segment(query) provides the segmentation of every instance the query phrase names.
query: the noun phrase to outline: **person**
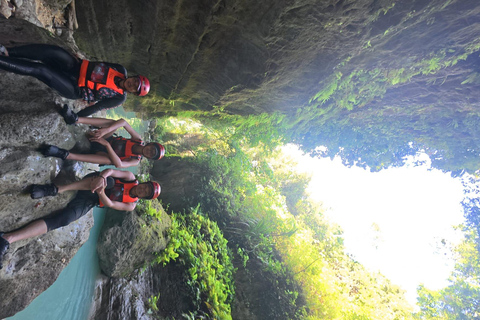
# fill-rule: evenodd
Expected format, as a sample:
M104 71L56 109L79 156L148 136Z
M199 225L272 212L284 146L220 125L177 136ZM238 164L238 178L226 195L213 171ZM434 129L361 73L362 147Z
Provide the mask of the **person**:
M159 143L151 142L146 144L141 140L141 136L123 119L116 120L100 118L82 117L77 117L76 122L93 126L100 129L91 132L89 140L91 141L91 154L77 154L55 146L47 144L40 148L40 152L45 156L52 156L64 159L94 163L104 165L113 165L118 168L125 168L138 165L142 156L154 160L159 160L165 155L165 147ZM127 139L122 137L114 137L113 134L116 130L123 127L130 134L131 138Z
M128 92L140 96L144 96L150 91L150 81L142 75L127 77L127 70L122 65L105 62L94 62L77 58L61 47L45 44L32 44L7 48L0 44L0 69L22 75L26 75L34 77L41 81L64 97L70 99L85 99L90 105L77 114L82 117L87 117L99 111L116 107L124 103Z
M54 184L38 185L33 185L31 189L31 198L37 199L49 196L53 196L67 191L78 190L77 194L74 199L70 201L66 207L58 213L50 217L36 220L25 226L17 230L6 233L0 233L0 270L2 267L2 261L11 243L44 234L48 232L67 225L83 216L95 206L106 207L122 211L131 211L135 209L138 199L154 199L158 197L161 191L160 185L154 181L139 183L132 172L112 169L108 169L101 172L90 173L81 180L70 184L58 186Z

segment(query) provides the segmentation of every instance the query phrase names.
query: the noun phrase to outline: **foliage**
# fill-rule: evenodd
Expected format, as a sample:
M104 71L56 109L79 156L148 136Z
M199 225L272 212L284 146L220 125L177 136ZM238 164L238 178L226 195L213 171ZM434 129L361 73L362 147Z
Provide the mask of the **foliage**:
M160 295L155 296L155 294L148 299L148 305L151 311L157 312L158 310L157 303L160 296Z
M159 221L162 221L162 211L152 204L154 200L146 200L140 199L139 201L139 205L137 205L136 210L147 222L151 219L155 219Z
M428 289L423 285L418 288L418 303L420 310L417 314L417 319L440 319L444 320L455 319L480 319L480 258L479 258L475 239L478 238L478 232L474 229L470 229L463 242L457 247L455 251L457 255L457 263L454 271L449 279L450 285L443 289L436 291Z
M231 319L231 310L230 306L234 293L233 275L234 270L231 260L231 253L227 246L227 241L216 224L201 214L198 207L188 215L172 214L172 227L169 232L171 239L165 251L158 256L157 263L167 263L173 259L186 268L185 280L191 291L191 297L196 309L185 317L203 317L217 319Z
M299 107L286 118L282 124L287 130L288 140L298 143L305 151L317 154L315 150L319 145L328 147L319 155L332 157L340 156L346 166L357 165L376 171L392 166L402 166L405 157L423 150L433 156L433 166L446 171L465 170L471 174L480 168L478 155L480 148L477 135L480 115L476 108L472 108L468 99L475 99L470 92L476 92L478 84L476 73L464 74L464 78L455 75L462 69L474 68L477 54L480 49L480 38L459 39L454 45L442 48L438 43L429 47L418 46L423 50L417 54L416 48L401 45L396 53L396 59L391 59L390 51L386 57L385 46L408 42L401 34L412 34L423 23L433 23L435 16L453 2L432 1L420 12L413 11L383 33L376 33L372 38L364 37L365 46L338 63L330 74L326 74L319 83L319 89L305 105ZM376 18L368 21L366 26L373 22ZM451 101L443 97L452 96ZM374 17L379 16L379 10Z
M291 319L409 319L411 310L403 296L403 292L379 274L372 274L344 253L341 231L323 218L322 208L308 201L305 190L310 177L296 172L294 161L280 149L273 150L260 140L238 140L237 127L231 128L226 123L210 125L203 115L202 122L183 129L190 134L207 132L209 136L222 137L221 143L215 141L207 147L198 144L192 151L195 156L192 160L202 174L197 192L192 198L190 204L200 203L203 208L208 208L208 215L222 228L231 248L238 252L236 267L244 270L261 288L256 287L251 290L262 292L261 296L252 295L251 302L262 299L262 310L255 311L260 318Z
M476 229L476 235L480 234L480 181L478 176L464 174L462 177L462 182L464 189L464 198L462 201L462 205L464 212L466 220L467 228L472 229ZM480 252L480 241L477 235L476 241Z

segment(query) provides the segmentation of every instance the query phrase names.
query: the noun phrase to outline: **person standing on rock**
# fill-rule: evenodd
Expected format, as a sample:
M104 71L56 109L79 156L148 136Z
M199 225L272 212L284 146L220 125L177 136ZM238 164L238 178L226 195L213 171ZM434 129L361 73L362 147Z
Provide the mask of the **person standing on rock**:
M154 181L139 183L132 172L112 169L108 169L98 173L92 173L86 176L81 180L67 185L57 186L55 184L39 185L33 185L31 189L31 198L37 199L49 196L54 196L62 192L78 190L76 197L68 203L66 207L54 216L34 221L27 225L17 230L6 233L0 233L0 270L3 266L2 261L11 243L22 240L41 235L58 228L65 226L78 219L90 211L94 206L107 207L121 211L133 211L136 206L138 199L154 199L158 197L161 191L160 185Z
M7 48L0 44L0 69L22 75L32 76L43 82L62 96L69 99L85 99L90 105L77 114L82 117L87 117L99 111L116 107L124 103L128 92L140 96L144 96L150 91L150 84L148 79L141 75L127 77L127 70L122 65L105 62L94 62L77 58L61 47L45 44L33 44L15 47ZM65 107L61 112L66 113Z
M78 117L69 109L64 120L68 123L70 122L86 124L100 129L90 132L91 150L91 154L85 154L71 153L70 151L51 145L44 145L40 150L44 156L52 156L60 158L64 160L73 160L105 165L114 165L118 168L124 168L139 165L142 156L152 160L159 160L165 155L165 147L159 143L151 142L146 144L141 140L141 136L123 119L115 120L102 118ZM119 136L114 138L113 133L122 126L132 137L128 139ZM74 119L70 119L74 114Z

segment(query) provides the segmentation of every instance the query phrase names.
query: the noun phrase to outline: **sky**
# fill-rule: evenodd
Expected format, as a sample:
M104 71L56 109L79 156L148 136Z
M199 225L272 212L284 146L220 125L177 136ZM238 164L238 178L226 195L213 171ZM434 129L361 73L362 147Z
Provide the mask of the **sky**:
M455 231L453 227L464 222L461 203L463 196L463 188L460 181L436 169L431 169L428 163L420 167L406 164L404 167L387 169L374 173L358 167L348 168L342 165L340 159L316 159L306 156L300 156L301 152L294 146L289 145L289 154L296 154L300 167L314 174L307 190L313 199L322 203L327 210L326 215L331 221L340 225L344 232L343 236L346 251L371 271L378 271L405 290L407 299L413 306L416 302L416 288L423 283L427 288L436 290L445 287L454 265L448 250L442 243L443 238L448 245L458 243L462 236L461 232ZM429 159L424 154L422 159Z

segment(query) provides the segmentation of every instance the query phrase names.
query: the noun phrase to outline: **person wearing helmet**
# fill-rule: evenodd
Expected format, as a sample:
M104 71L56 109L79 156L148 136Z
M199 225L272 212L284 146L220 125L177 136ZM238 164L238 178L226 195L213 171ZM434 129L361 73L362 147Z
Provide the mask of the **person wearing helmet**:
M90 154L83 154L73 153L67 150L48 144L41 147L40 152L45 156L53 156L58 158L99 164L104 165L113 165L118 168L125 168L138 165L142 157L153 160L159 160L165 155L165 147L159 143L151 142L146 144L141 140L141 136L132 128L126 120L122 119L116 120L100 118L82 117L77 117L76 122L100 128L89 133L89 137L91 144ZM114 138L113 133L120 128L123 128L130 134L131 138L127 139L119 136Z
M33 76L55 90L62 96L69 99L82 99L88 102L88 106L77 114L82 117L87 117L99 111L116 107L124 103L128 92L140 96L144 96L150 91L150 81L142 75L127 77L127 70L119 64L81 60L64 49L58 46L43 44L33 44L7 48L0 44L0 69L23 75Z
M70 184L58 186L54 184L40 185L32 185L30 194L33 199L38 199L49 196L53 196L68 191L77 191L75 198L69 202L67 206L55 215L36 220L17 230L5 233L0 233L0 270L2 267L2 261L11 243L22 240L41 235L58 228L63 227L80 218L90 211L95 206L108 207L121 211L132 211L135 209L138 199L155 199L160 195L161 189L160 185L154 181L139 183L132 172L112 169L108 169L101 172L92 173L86 176L81 180Z

